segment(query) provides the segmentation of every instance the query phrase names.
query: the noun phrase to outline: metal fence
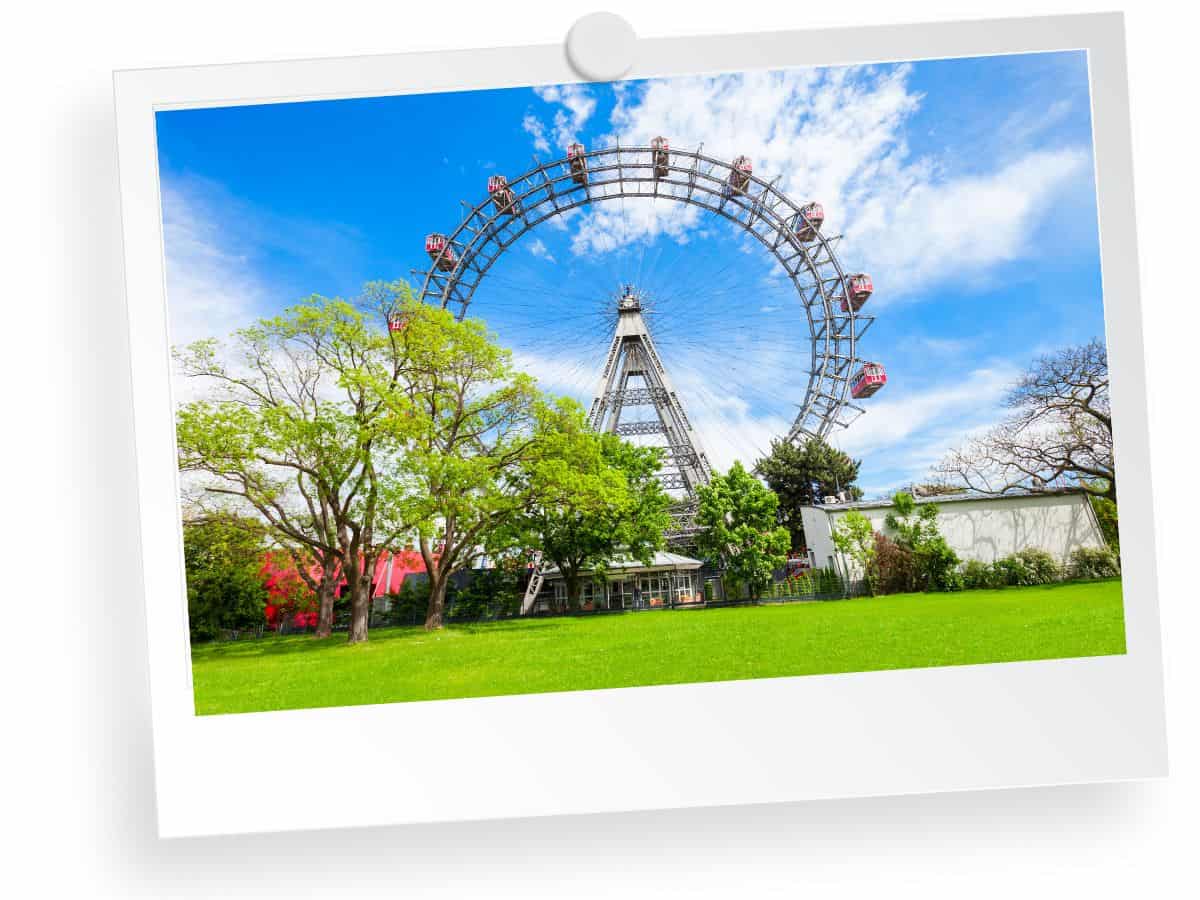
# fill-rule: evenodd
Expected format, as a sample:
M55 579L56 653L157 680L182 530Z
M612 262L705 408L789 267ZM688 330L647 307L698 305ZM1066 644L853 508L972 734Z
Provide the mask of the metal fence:
M847 579L833 573L820 573L772 583L760 598L731 595L719 578L706 580L703 600L614 608L590 608L559 611L545 610L530 613L527 618L597 616L660 611L788 604L792 603L841 600L868 594L866 581ZM456 604L453 598L448 598L444 618L446 622L467 624L518 618L519 597L487 603ZM221 642L258 639L280 635L315 633L315 625L297 625L290 619L286 619L276 628L263 623L253 627L222 630L216 639ZM425 621L425 611L411 605L401 608L390 608L373 604L368 625L373 629L420 626ZM334 633L349 631L350 611L337 611L333 626Z

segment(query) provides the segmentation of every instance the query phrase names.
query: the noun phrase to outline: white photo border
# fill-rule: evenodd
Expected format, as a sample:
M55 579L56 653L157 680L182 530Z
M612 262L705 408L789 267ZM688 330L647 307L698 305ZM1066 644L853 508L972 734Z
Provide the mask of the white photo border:
M641 40L630 79L743 70L1086 49L1089 59L1105 312L1118 459L1127 654L1117 656L201 717L194 715L171 395L162 225L154 113L164 109L484 89L577 81L560 45L117 72L115 89L159 826L163 837L701 806L1144 778L1166 774L1161 655L1123 17L1105 14L706 37ZM298 790L285 779L259 779L253 791L243 790L247 759L267 759L285 748L331 790ZM328 777L348 759L368 760L385 778ZM620 766L596 766L595 759L621 760Z

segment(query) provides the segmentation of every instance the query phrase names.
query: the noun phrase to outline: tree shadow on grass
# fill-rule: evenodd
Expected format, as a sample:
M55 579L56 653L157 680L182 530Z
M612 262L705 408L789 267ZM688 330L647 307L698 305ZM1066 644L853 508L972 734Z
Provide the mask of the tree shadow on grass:
M1053 590L1059 590L1067 588L1090 587L1097 587L1105 585L1114 584L1120 585L1122 581L1121 577L1112 578L1082 579L1058 582L1039 586L1044 589Z
M960 593L967 595L978 593L1014 594L1033 591L1045 591L1049 592L1092 587L1097 588L1115 584L1120 588L1122 580L1119 576L1115 578L1083 579L1053 582L1039 585L1011 585L994 588L988 588L977 591L965 590Z
M344 632L336 632L332 637L320 639L307 635L267 636L242 640L201 644L193 647L193 659L231 659L287 655L335 649L339 647L351 649ZM562 629L567 620L541 620L533 621L526 619L448 625L444 633L464 633L470 635L503 632L540 632ZM435 637L439 632L430 632L419 626L371 628L368 642L357 647L369 647L390 644L419 643Z

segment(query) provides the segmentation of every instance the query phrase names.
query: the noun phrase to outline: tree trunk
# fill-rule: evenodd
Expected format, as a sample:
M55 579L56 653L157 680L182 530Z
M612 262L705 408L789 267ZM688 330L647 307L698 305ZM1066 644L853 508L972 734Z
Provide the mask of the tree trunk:
M424 625L425 630L434 630L442 628L444 624L444 610L448 578L446 574L438 572L435 574L431 573L430 585L431 589L426 619Z
M581 581L577 574L570 574L565 578L567 590L567 599L566 608L569 610L577 610L580 608L581 586Z
M367 641L372 600L370 561L359 551L349 554L351 576L349 580L351 591L351 617L348 642L352 644ZM363 564L361 573L359 569L360 560Z
M364 578L356 576L350 580L351 596L351 616L348 643L354 643L365 642L368 638L368 627L371 599L369 586L364 585Z
M315 638L327 638L331 636L333 624L335 595L337 582L337 572L336 559L331 555L322 566L322 578L318 593L318 620Z

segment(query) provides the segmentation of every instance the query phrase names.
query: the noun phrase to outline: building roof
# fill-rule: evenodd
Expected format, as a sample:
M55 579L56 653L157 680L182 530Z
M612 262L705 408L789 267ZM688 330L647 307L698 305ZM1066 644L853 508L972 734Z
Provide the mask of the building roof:
M639 560L626 557L619 557L609 561L605 568L607 573L648 571L663 568L691 570L699 569L703 564L700 560L668 551L658 551L654 555L649 566ZM544 572L547 577L560 576L558 567L553 567Z
M917 505L929 503L941 504L971 501L1009 501L1048 496L1079 495L1085 493L1079 488L1046 488L1042 490L995 494L970 491L964 491L959 493L929 496L914 496L914 500ZM855 509L877 509L888 508L894 505L892 498L872 500L852 501L847 503L817 504L810 508L833 512Z

